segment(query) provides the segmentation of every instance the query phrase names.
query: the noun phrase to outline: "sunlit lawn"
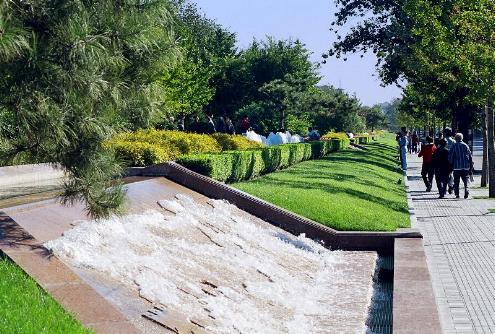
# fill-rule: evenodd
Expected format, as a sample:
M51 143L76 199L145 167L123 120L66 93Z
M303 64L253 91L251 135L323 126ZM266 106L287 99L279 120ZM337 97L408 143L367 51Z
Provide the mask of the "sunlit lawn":
M235 187L320 223L339 230L392 231L402 227L409 227L410 223L405 190L402 180L403 176L397 168L395 143L393 136L389 134L377 142L367 145L369 151L361 151L350 149L335 153L323 159L304 162L286 170L270 174L251 181L234 184Z
M58 333L63 334L88 334L93 332L84 328L54 300L46 293L30 278L18 267L8 260L0 258L0 333L39 334L43 333L50 334Z

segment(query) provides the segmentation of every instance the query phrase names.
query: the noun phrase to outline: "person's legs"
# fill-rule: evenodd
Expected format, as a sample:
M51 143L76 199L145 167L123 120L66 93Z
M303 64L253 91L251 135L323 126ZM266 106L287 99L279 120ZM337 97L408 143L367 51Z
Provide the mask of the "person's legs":
M444 179L442 177L441 173L435 173L435 178L440 198L443 198L445 194L444 191L444 184L442 183Z
M454 189L454 172L450 172L452 173L449 173L449 194L452 194L452 192Z
M452 194L454 186L454 182L453 173L449 173L448 178L448 188L449 194Z
M459 185L462 172L462 170L454 170L453 174L454 182L454 192L457 198L458 196L459 198Z
M430 190L433 184L432 181L433 183L434 173L434 169L432 164L429 164L428 167L428 181L430 186Z
M466 200L469 196L469 182L468 178L469 172L468 170L463 170L461 176L464 186L464 197Z
M430 186L430 184L428 178L428 172L429 174L428 165L424 163L423 162L421 173L422 178L427 189L427 192Z
M445 173L439 175L441 180L441 186L442 184L441 193L442 197L445 196L447 189L448 182L449 178L449 174Z
M404 146L401 150L401 162L402 168L403 170L407 170L407 152L405 147Z

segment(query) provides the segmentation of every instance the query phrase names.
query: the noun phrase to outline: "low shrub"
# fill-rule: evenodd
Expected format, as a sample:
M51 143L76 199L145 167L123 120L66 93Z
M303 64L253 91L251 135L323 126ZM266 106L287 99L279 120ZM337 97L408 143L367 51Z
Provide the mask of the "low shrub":
M183 156L178 159L177 162L187 168L201 174L222 182L235 182L254 178L261 175L265 169L265 165L263 157L263 150L246 150L244 151L231 151L215 154L198 154Z
M181 157L176 161L185 167L203 175L210 177L218 181L232 183L250 179L285 168L306 160L320 158L334 151L348 147L349 143L348 139L343 140L335 139L326 141L318 141L301 144L288 144L251 150L239 151L231 151L213 154L194 154Z
M329 132L323 136L322 137L321 139L323 140L340 139L347 139L349 138L345 132Z
M358 144L367 144L371 143L372 139L372 137L368 135L364 136L356 136L355 139L356 140Z
M104 143L104 147L115 151L118 157L119 157L131 166L145 166L163 162L173 160L182 155L204 153L217 153L222 151L222 146L217 139L209 135L182 132L178 131L166 131L150 129L133 132L123 133L118 134L110 140ZM249 145L239 138L234 138L231 145L240 147ZM255 143L254 147L259 147L259 144ZM228 141L224 138L224 142Z
M178 154L169 150L163 149L161 146L144 142L131 142L116 140L109 144L110 143L103 144L108 148L114 150L117 156L121 158L126 164L139 167L143 167L168 161Z
M343 139L335 139L331 140L331 151L326 153L334 152L340 150L347 149L350 145L350 140L349 138L345 138Z
M287 144L285 145L289 147L289 166L299 163L305 160L307 160L311 157L311 153L308 158L306 153L307 149L311 150L311 145L309 144L303 144L293 145Z
M386 133L386 131L382 130L376 130L369 133L372 137L381 137L385 135Z
M330 141L312 141L314 142L310 142L311 148L311 158L313 159L317 159L321 158L327 154L327 151Z
M243 136L239 135L233 135L219 133L211 135L217 141L220 146L222 151L241 150L245 150L259 148L263 147L263 145L259 143L250 140Z

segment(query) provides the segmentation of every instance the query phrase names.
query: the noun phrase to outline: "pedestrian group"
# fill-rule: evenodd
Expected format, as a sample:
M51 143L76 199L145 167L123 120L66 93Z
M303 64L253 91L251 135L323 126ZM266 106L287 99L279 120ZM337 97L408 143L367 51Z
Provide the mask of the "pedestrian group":
M472 181L474 168L472 154L470 148L463 140L463 133L456 133L453 139L453 133L450 128L445 128L443 132L438 135L435 142L431 136L427 136L424 143L419 150L418 156L423 159L421 175L426 187L427 192L432 191L433 179L435 178L439 194L439 198L444 198L448 192L450 194L454 193L456 198L460 198L460 183L462 179L464 187L464 199L469 198L469 183L471 179ZM407 170L407 157L406 152L413 153L417 153L418 149L419 139L417 133L409 134L406 128L402 128L400 133L396 137L399 147L401 166L404 171Z

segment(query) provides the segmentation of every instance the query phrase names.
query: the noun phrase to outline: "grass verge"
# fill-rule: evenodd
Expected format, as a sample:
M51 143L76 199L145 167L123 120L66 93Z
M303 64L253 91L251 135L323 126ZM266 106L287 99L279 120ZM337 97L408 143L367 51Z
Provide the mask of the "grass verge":
M395 141L392 135L387 135L377 141L366 145L369 151L361 151L350 149L334 153L322 159L304 162L282 171L273 173L253 180L234 184L234 187L325 225L343 231L393 231L398 228L411 226L402 174L397 167Z
M1 312L0 321L0 333L15 333L38 334L42 333L51 334L55 333L66 334L86 334L93 333L93 331L85 328L72 316L68 313L52 298L44 291L16 265L9 260L5 259L0 259L0 308Z

